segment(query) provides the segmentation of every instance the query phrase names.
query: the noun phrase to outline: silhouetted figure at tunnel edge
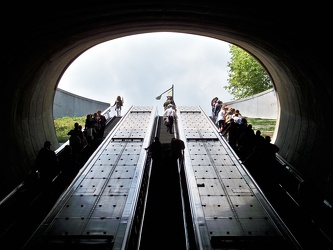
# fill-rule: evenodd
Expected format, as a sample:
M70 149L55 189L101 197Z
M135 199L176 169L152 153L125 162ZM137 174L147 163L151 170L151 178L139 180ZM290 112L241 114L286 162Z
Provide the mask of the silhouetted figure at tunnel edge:
M35 169L38 173L40 184L44 187L49 185L53 182L52 181L57 175L60 172L58 160L56 153L52 150L50 149L51 145L50 141L45 141L43 146L38 153L35 164Z

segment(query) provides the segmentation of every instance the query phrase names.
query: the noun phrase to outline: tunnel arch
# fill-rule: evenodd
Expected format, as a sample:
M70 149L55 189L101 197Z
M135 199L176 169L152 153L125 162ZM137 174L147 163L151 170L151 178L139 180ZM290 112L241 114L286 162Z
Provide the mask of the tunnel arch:
M319 31L312 30L312 38L308 34L309 30L302 29L303 25L309 25L322 20L318 19L309 23L306 13L296 19L294 13L290 10L275 8L268 15L252 3L248 5L238 6L232 4L189 2L191 3L176 3L172 1L160 3L150 2L134 3L125 0L123 3L91 6L86 5L61 7L56 5L54 9L44 9L40 12L32 9L17 14L20 19L20 33L13 32L19 27L8 27L6 44L8 49L2 57L2 74L7 87L2 93L3 106L9 112L8 125L11 129L4 136L6 143L1 149L6 166L3 170L2 179L3 190L7 190L22 181L33 165L36 154L45 140L50 140L55 148L58 144L54 130L52 110L53 101L59 80L71 62L86 50L100 43L124 36L158 31L194 34L214 38L233 44L246 50L260 61L269 73L279 100L280 114L278 119L276 143L281 149L279 153L302 174L316 183L322 193L326 195L331 184L330 175L332 167L326 167L331 161L331 132L327 135L327 121L317 110L322 110L331 105L332 95L331 88L328 84L328 75L325 71L324 56L314 37L319 37ZM325 160L320 156L325 152L328 156Z

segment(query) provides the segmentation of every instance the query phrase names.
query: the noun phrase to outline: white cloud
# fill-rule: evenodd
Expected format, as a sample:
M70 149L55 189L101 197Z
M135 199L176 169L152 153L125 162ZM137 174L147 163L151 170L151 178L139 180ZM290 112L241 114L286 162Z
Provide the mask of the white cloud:
M125 100L124 113L131 106L158 106L160 116L163 112L162 106L166 97L165 94L159 102L155 98L173 85L176 104L182 106L200 105L209 116L210 112L210 100L217 95L223 101L230 101L234 97L222 87L227 85L227 64L230 59L229 44L222 41L206 37L177 33L163 33L159 32L129 36L102 43L88 50L79 57L70 65L60 81L58 87L75 94L113 104L117 95L123 96Z

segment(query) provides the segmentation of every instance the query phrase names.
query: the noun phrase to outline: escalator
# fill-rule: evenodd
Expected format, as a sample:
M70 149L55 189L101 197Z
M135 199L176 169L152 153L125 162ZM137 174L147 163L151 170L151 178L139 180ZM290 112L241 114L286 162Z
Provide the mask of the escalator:
M21 249L22 247L34 232L38 226L48 213L56 202L58 198L70 183L75 176L70 177L59 174L53 181L51 185L43 189L36 183L24 183L6 199L1 202L0 213L3 217L1 222L0 233L0 238L3 245L9 246L13 249ZM119 121L122 117L112 117L107 125L104 135L104 137L97 140L89 147L84 149L82 155L82 166L88 160L91 155L112 129ZM61 153L60 151L57 155L58 157Z
M140 244L140 249L187 249L186 236L185 228L180 225L184 225L184 221L180 183L177 160L171 160L170 151L170 143L174 135L167 132L165 127L162 122L162 117L160 117L158 127L157 134L160 138L162 145L164 154L161 158L152 163L152 167L145 212Z

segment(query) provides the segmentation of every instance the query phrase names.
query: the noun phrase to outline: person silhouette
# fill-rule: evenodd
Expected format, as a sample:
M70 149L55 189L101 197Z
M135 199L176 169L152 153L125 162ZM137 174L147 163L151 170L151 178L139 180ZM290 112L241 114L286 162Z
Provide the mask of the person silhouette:
M83 148L83 144L84 136L82 129L82 126L80 127L79 123L75 122L74 125L74 129L70 130L67 134L68 135L70 135L69 141L69 145L71 146L73 154L79 159L82 153Z
M185 148L185 146L184 141L183 141L180 139L173 138L172 137L170 146L171 150L171 158L175 160L181 159L183 155L183 151Z
M155 161L159 159L161 159L162 155L162 145L160 141L159 137L155 137L154 143L153 141L145 150L148 150L151 154L151 158L152 156L153 161Z
M59 174L60 170L59 168L57 155L55 153L50 147L51 145L50 141L45 141L43 146L38 153L36 160L36 167L35 167L38 172L39 176L39 179L43 187L44 186L51 184L56 175Z

